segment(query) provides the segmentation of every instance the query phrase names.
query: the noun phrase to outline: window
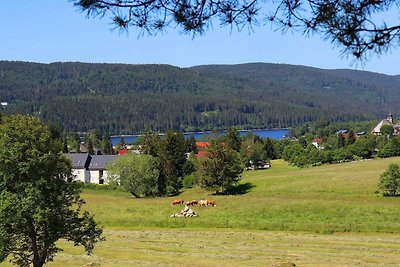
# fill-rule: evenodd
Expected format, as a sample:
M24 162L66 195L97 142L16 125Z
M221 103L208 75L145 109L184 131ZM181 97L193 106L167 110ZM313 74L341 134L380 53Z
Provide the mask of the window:
M99 184L104 184L104 178L103 180L104 172L103 170L99 170Z

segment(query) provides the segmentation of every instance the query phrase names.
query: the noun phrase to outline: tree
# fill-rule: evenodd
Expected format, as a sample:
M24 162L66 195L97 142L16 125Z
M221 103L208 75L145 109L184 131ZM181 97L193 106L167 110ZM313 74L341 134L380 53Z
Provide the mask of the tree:
M110 179L117 182L127 191L138 198L143 197L154 197L160 195L158 184L159 177L158 160L150 155L143 155L127 154L118 158L107 167L110 175Z
M72 148L76 153L80 153L80 144L81 144L79 136L77 133L69 133L67 137L68 145L68 147Z
M114 152L113 146L110 140L110 137L108 132L106 132L103 136L101 143L101 149L103 153L107 155L111 155L115 153Z
M348 134L347 146L348 145L350 145L355 143L355 141L356 141L354 132L351 130L350 130Z
M177 194L182 187L181 180L183 176L183 167L186 161L186 150L185 141L182 133L175 133L171 130L168 130L163 138L159 147L158 153L158 157L160 161L161 168L160 170L162 179L165 184L165 193L168 195L172 195Z
M181 28L185 33L202 34L210 27L214 20L218 20L221 26L227 25L231 27L235 26L240 30L248 26L251 31L254 26L263 25L265 20L285 32L290 29L298 30L306 35L314 33L320 34L342 48L344 53L352 55L356 58L367 58L369 54L384 54L391 46L398 46L400 42L400 25L383 19L388 11L392 10L398 14L400 7L395 0L382 1L366 0L355 1L351 0L307 0L289 1L283 0L271 3L258 0L246 1L248 0L194 1L180 0L176 1L158 0L72 0L75 5L92 17L110 15L116 28L127 30L131 27L136 27L142 32L148 32L152 34L162 31L168 26Z
M157 158L159 149L161 142L161 140L159 134L156 133L152 133L148 130L146 130L145 134L142 138L140 142L141 146L141 149L142 153L150 155Z
M391 125L383 125L380 129L381 134L386 137L390 138L393 135L394 131L394 127Z
M245 167L254 167L254 169L258 169L264 167L265 163L265 161L269 160L269 158L267 158L264 144L260 141L255 141L254 143L254 139L252 140L245 140L243 144L243 146L240 153L241 153L241 158L245 165Z
M230 127L228 130L227 136L226 137L227 141L226 142L228 146L229 147L237 152L239 152L241 148L241 141L239 132L237 129Z
M63 153L68 153L69 151L68 147L68 143L66 133L64 133L63 136Z
M126 143L124 137L121 137L120 142L116 145L115 150L117 151L121 149L125 149L126 147Z
M71 174L71 164L62 154L62 143L52 138L50 129L37 118L17 115L19 116L3 117L0 126L0 262L4 261L9 255L12 262L20 266L43 266L47 261L52 261L55 254L60 250L56 245L57 240L62 238L69 241L73 241L75 245L83 245L88 254L93 250L95 243L102 239L102 232L88 212L82 212L81 207L84 202L80 197L81 188L79 184L67 181Z
M300 145L304 148L308 147L307 146L307 141L305 137L303 136L302 136L298 138L298 141Z
M196 139L194 137L192 133L189 138L185 140L186 148L186 152L189 153L193 152L194 154L197 153Z
M165 135L162 139L158 134L147 131L141 141L142 147L142 153L150 155L159 159L159 165L160 177L158 182L159 186L159 191L161 195L172 195L177 194L182 187L181 181L184 174L183 168L186 161L186 151L187 147L182 133L175 133L171 130L167 130Z
M87 150L89 155L94 155L94 149L92 139L89 138L87 142Z
M396 138L392 138L379 152L378 155L381 157L391 157L400 156L400 143L397 137Z
M345 142L345 138L344 138L343 134L339 133L337 136L337 148L344 148L346 144Z
M199 168L200 178L199 184L204 188L211 189L215 189L217 193L225 192L239 181L243 168L240 162L237 152L219 142L213 140L207 150L207 156L204 160L200 162Z
M276 153L275 149L274 144L271 138L267 138L264 143L265 156L267 160L276 159Z
M391 196L395 196L399 187L400 183L400 169L399 165L395 164L390 164L388 168L380 177L379 188L384 191L382 192L386 195Z

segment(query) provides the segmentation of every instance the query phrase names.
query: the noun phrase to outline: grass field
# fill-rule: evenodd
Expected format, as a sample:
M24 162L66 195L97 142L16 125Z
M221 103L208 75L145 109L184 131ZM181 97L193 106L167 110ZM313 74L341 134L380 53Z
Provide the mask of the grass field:
M241 183L242 194L226 196L210 196L206 191L196 188L188 190L177 197L186 200L208 198L216 199L217 207L194 207L194 211L200 215L196 218L169 218L170 215L180 211L182 206L170 206L173 198L135 199L128 194L117 192L87 190L82 194L87 203L86 207L104 228L108 240L98 245L92 256L84 256L82 248L72 246L61 240L61 246L66 250L56 257L54 266L82 266L90 263L94 266L256 266L279 266L285 262L294 263L298 266L400 266L400 198L385 198L376 193L379 176L390 163L400 163L400 158L389 158L363 161L301 169L289 166L284 161L274 161L270 170L250 171L245 173Z

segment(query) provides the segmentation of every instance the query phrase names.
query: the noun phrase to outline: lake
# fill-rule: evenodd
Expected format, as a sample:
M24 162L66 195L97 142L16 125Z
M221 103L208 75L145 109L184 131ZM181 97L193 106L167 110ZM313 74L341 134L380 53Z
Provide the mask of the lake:
M281 139L286 136L289 130L287 129L276 129L270 130L262 129L259 129L255 130L243 130L239 131L241 137L242 136L243 136L250 132L255 134L262 138L270 138L278 140ZM137 135L119 135L117 136L112 136L110 137L111 141L114 146L118 144L121 140L122 136L124 139L126 144L132 144L134 143L138 140L139 136ZM225 131L216 133L211 131L209 132L205 132L185 133L183 134L185 138L189 138L192 133L196 140L201 140L211 135L219 135L226 134L226 132Z

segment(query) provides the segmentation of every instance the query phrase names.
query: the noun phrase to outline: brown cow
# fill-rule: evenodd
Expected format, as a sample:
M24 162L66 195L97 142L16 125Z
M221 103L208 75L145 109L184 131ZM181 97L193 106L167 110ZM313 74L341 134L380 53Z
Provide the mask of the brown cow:
M217 206L214 200L207 200L207 206Z
M193 200L189 201L185 204L188 206L194 206L198 204L198 201L196 200Z
M184 204L184 200L180 199L177 199L175 200L170 204L175 205L179 205L177 204L183 205Z

